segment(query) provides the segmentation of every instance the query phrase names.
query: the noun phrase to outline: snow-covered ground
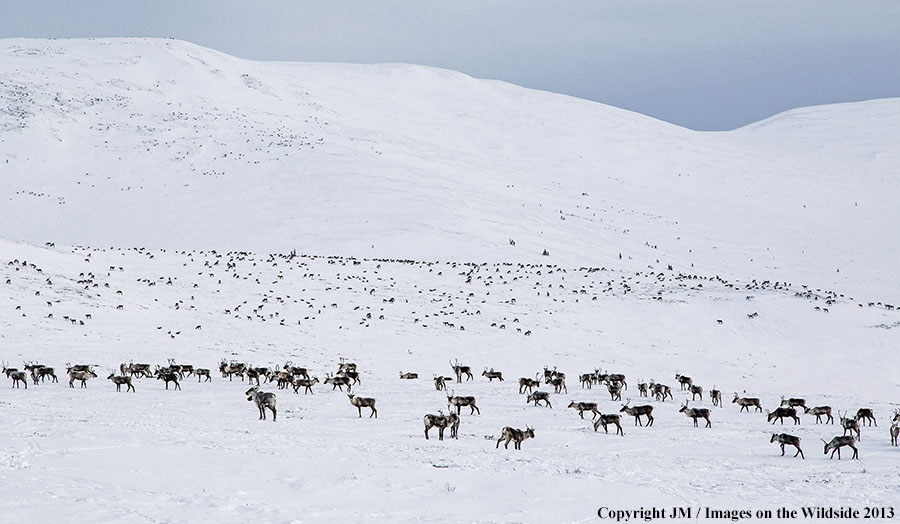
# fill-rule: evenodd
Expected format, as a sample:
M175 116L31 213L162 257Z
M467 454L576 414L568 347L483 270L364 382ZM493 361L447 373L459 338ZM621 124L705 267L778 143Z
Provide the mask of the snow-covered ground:
M900 100L799 109L729 133L698 133L603 105L414 65L256 64L181 42L161 40L9 41L0 42L0 339L0 359L17 368L30 359L55 367L61 382L15 389L0 375L0 513L3 521L106 522L296 522L317 521L592 522L599 507L681 506L750 509L819 505L884 506L896 502L900 451L889 446L889 417L900 404L898 341L900 284L892 273L898 253ZM313 396L262 386L278 394L278 422L260 421L241 381L185 379L182 391L165 390L162 381L138 379L135 393L118 393L106 377L120 362L185 363L214 369L223 358L267 367L291 360L324 380L342 356L359 364L362 382L353 391L377 399L378 419L358 418L344 393L318 383ZM733 393L758 396L769 410L785 395L849 411L872 406L880 425L862 429L859 461L826 459L820 442L841 433L837 425L816 425L813 416L774 428L800 436L807 460L782 457L763 414L738 412ZM657 421L648 429L623 418L624 437L597 432L566 405L571 401L597 401L602 412L619 412L605 388L581 389L576 377L597 368L627 374L631 404L640 403L635 383L652 379L674 387L675 401L650 401ZM482 415L463 413L459 440L424 440L422 416L446 409L446 395L432 386L432 374L452 375L449 359L472 366L476 380L451 386L455 394L476 396ZM677 409L689 395L677 388L676 371L724 392L725 407L713 409L712 428L697 428ZM568 393L551 395L552 409L527 405L515 382L550 366L567 373ZM63 374L66 362L94 364L99 376L84 389L70 389ZM495 449L496 439L505 425L536 428L520 451ZM502 370L504 383L481 378L483 368ZM399 380L400 371L419 372L420 380Z

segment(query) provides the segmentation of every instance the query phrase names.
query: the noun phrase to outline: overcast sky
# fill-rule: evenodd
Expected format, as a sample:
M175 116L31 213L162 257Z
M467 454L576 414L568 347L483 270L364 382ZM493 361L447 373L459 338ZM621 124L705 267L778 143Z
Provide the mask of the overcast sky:
M499 79L530 87L564 93L629 109L695 129L731 129L797 106L900 96L900 2L895 0L850 2L825 0L669 0L499 1L349 0L303 1L299 0L211 1L169 0L141 1L119 0L97 1L0 0L0 37L94 37L137 36L176 37L246 58L273 60L416 63L453 69L478 77Z

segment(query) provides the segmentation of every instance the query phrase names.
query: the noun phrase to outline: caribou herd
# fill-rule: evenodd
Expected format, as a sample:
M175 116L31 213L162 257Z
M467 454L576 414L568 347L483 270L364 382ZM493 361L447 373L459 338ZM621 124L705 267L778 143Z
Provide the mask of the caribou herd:
M222 379L246 381L250 388L244 393L258 408L260 420L266 420L266 410L271 412L273 422L277 420L276 393L261 391L262 382L282 390L292 388L295 393L313 394L313 388L320 382L317 376L311 376L308 369L288 361L279 366L256 367L222 358L218 367ZM429 430L437 427L439 440L443 440L445 429L450 428L450 439L458 439L463 407L469 407L469 416L482 414L475 396L456 395L452 388L447 394L447 384L455 381L459 384L476 380L469 366L462 365L457 361L450 361L453 377L433 373L434 388L445 393L448 413L428 414L423 417L425 438L429 440ZM119 375L111 368L107 377L115 386L117 391L136 392L135 381L153 377L165 383L165 389L181 390L181 381L195 375L200 383L212 382L210 369L181 364L170 358L165 366L131 362L119 364ZM625 437L620 418L622 413L634 417L635 426L651 428L654 422L654 406L648 404L633 406L627 398L616 413L604 413L597 402L571 401L566 408L575 410L582 421L586 412L590 413L594 432L602 427L607 434L611 424L619 436ZM555 367L544 366L534 377L520 377L517 382L519 394L526 395L525 403L552 409L551 392L538 389L543 385L553 388L553 395L567 394L566 375ZM826 455L841 457L841 447L853 449L853 458L858 459L857 443L861 441L861 427L878 426L874 411L864 407L857 410L854 416L839 411L839 423L844 433L829 440L822 439ZM351 388L363 384L357 364L341 358L335 371L326 373L323 385L332 385L332 391L345 388L350 404L357 409L360 419L363 407L371 409L369 418L378 418L375 398L357 396ZM764 410L767 422L784 424L785 417L797 425L801 423L799 413L815 417L815 424L834 424L831 406L808 407L805 398L782 398L774 410ZM2 361L2 373L12 382L11 387L28 389L28 377L34 386L58 382L55 369L35 362L24 362L21 370ZM686 375L675 373L674 378L687 396L678 411L692 419L695 428L703 418L705 428L711 428L714 409L689 406L690 402L703 399L704 389ZM622 392L628 388L625 374L601 372L599 367L590 372L577 375L583 391L603 384L609 392L611 401L621 401ZM502 428L495 447L513 445L519 451L524 441L536 437L533 426L522 429L507 426ZM661 405L668 399L675 400L671 388L654 380L637 380L639 397L652 398ZM69 387L87 388L88 380L98 377L94 365L65 363ZM772 433L769 442L779 444L784 457L786 445L797 449L794 457L805 459L799 437L786 433ZM732 402L740 407L739 412L764 412L761 399L735 393ZM900 409L895 409L890 420L889 432L892 446L897 447L900 434ZM491 383L497 378L500 385L504 380L502 372L485 366L482 376ZM721 391L714 386L707 393L713 407L723 408ZM406 381L418 380L418 373L400 372L400 379ZM641 417L647 417L645 427Z

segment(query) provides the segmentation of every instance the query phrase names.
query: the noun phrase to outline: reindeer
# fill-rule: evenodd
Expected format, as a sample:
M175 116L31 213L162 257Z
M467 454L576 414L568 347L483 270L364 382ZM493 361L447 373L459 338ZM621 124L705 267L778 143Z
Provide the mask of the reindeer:
M539 406L539 401L545 401L545 407L553 408L550 402L550 394L546 392L536 391L527 396L526 403L534 402L535 407Z
M534 432L533 428L526 426L526 430L522 430L510 427L503 427L501 435L497 442L496 449L498 449L501 442L505 441L504 448L507 449L510 442L514 442L514 449L521 450L521 445L523 441L529 438L535 438Z
M283 367L284 371L293 376L298 376L302 375L304 378L308 379L309 377L307 368L294 366L291 361L287 361Z
M457 415L460 415L461 407L470 407L470 414L473 414L477 411L480 416L480 410L476 404L476 398L473 396L454 396L455 392L451 390L451 392L447 397L448 403L448 407L452 410L451 406L455 406L457 410Z
M825 443L824 454L828 454L829 450L831 450L831 454L830 459L833 459L834 452L837 451L839 459L841 459L840 448L846 446L850 447L854 450L852 459L858 459L858 450L855 445L857 440L852 436L835 436L830 442L826 442L824 439L820 439Z
M370 419L374 416L377 420L377 411L375 407L376 400L373 398L369 398L357 397L353 394L348 394L349 400L352 405L358 408L359 418L361 418L361 407L369 407L371 410Z
M446 383L448 381L452 381L452 377L448 377L433 375L434 383L436 391L446 391L447 388Z
M2 362L2 371L5 375L6 373L7 378L11 378L11 375L19 371L17 368L9 368L8 366L8 362L3 361L5 362Z
M593 384L596 379L596 375L592 373L586 373L588 374L583 374L579 376L579 380L583 389L587 386L587 389L591 389Z
M224 359L220 363L219 369L223 378L229 378L229 382L233 380L233 375L238 375L243 382L244 378L244 373L246 369L246 365L242 363L227 363Z
M818 406L820 407L808 408L804 408L804 413L808 415L815 415L817 424L821 422L821 418L823 415L827 417L826 419L826 423L833 423L832 408L829 406Z
M130 363L126 366L124 363L120 363L120 374L123 376L127 374L132 377L144 378L148 378L152 376L151 368L149 364L138 364Z
M581 418L584 419L583 415L584 411L590 411L593 413L592 420L601 413L598 411L598 407L596 403L586 402L577 402L571 401L567 408L573 408L577 410Z
M247 382L248 380L248 385L252 385L255 380L257 386L261 385L259 379L260 373L256 368L250 367L246 370Z
M741 398L736 391L732 403L736 403L741 406L740 412L747 408L749 414L749 406L755 406L755 410L762 413L763 409L761 406L759 398L747 397Z
M877 428L877 420L875 419L873 410L870 408L860 408L857 412L855 418L861 421L863 425L867 425L871 426L873 423ZM864 423L868 420L868 424Z
M295 394L298 393L301 387L305 388L304 394L313 394L312 388L315 384L319 382L318 377L314 377L311 379L295 378L293 382L293 386Z
M637 385L639 392L639 396L644 397L648 397L648 384L643 382L642 379L639 379Z
M626 403L622 405L620 412L624 412L635 418L635 425L643 425L639 417L646 415L648 419L647 427L653 426L654 418L652 415L653 407L648 405L629 407L630 399L626 399Z
M343 391L343 386L348 386L348 393L352 391L352 386L349 378L342 376L332 376L328 375L323 383L326 385L333 385L333 391L336 389Z
M792 445L798 450L794 457L800 455L805 461L805 456L800 447L800 438L795 436L784 433L778 434L773 433L770 440L770 443L778 442L780 444L783 457L785 454L785 445Z
M495 377L500 380L498 381L503 381L502 372L494 371L492 367L489 372L485 366L482 376L488 377L491 383Z
M711 413L709 409L705 408L688 408L688 402L687 400L678 412L685 413L689 417L693 419L694 423L694 427L698 427L698 418L703 418L707 421L706 427L711 427L711 422L709 417Z
M211 373L210 369L204 368L195 368L192 373L197 376L198 380L198 384L201 380L201 377L205 377L207 382L211 380Z
M357 363L347 363L344 357L340 357L340 362L338 372L339 374L343 372L357 372Z
M617 400L621 401L621 395L622 387L619 382L610 382L606 385L611 396L611 400L613 401Z
M12 387L19 388L18 383L21 382L27 390L27 373L24 371L16 371L9 374L9 376L12 380Z
M850 432L851 437L854 431L856 434L856 440L861 441L860 428L860 424L858 418L847 418L845 411L842 415L839 411L839 419L845 435Z
M272 393L264 392L259 391L259 386L253 386L245 392L248 401L254 401L259 410L260 415L259 420L266 420L265 409L268 408L272 413L274 423L277 419L276 402L276 394Z
M595 433L602 424L604 432L608 434L608 425L612 424L617 427L616 434L620 435L624 437L624 432L620 424L620 414L603 414L601 413L598 418L593 424Z
M345 377L350 380L352 380L352 385L360 384L361 382L359 376L359 372L351 370L339 370L337 375Z
M793 419L795 424L799 424L800 420L796 413L796 409L792 407L778 407L776 410L771 412L767 410L767 422L776 423L773 421L777 420L781 421L782 426L784 417L789 417Z
M409 380L418 379L418 374L416 373L409 372L404 374L401 370L400 375L400 379L405 380Z
M51 367L42 366L32 371L32 378L36 384L39 378L42 383L48 376L52 378L52 382L58 383L58 379L55 374L55 370Z
M156 372L157 380L163 380L167 391L168 389L169 382L173 382L175 386L174 389L177 390L181 390L181 387L179 383L179 374L170 370L167 368L159 368Z
M279 371L277 372L272 372L268 378L268 382L276 382L278 389L286 389L288 385L292 384L295 377L299 377L303 375L292 375L291 373L283 371Z
M524 377L520 378L518 382L519 386L519 393L522 394L527 390L529 394L535 387L539 387L541 382L539 376L535 379L532 379Z
M701 402L703 399L703 389L700 385L690 385L689 388L690 393L691 391L692 396L692 400L696 400L696 397L699 395Z
M461 383L463 374L467 375L467 381L472 379L473 381L474 377L469 366L465 366L459 365L458 360L454 363L449 363L453 369L457 379L457 383Z
M898 446L898 436L900 436L900 422L897 421L898 415L895 414L895 418L890 428L891 446Z
M75 370L71 368L72 370L68 372L69 379L69 384L70 388L74 388L73 382L77 380L81 382L81 388L86 388L86 382L91 378L97 378L96 373L89 369L85 370Z
M714 387L710 392L710 398L713 406L723 407L721 391L716 388L715 384Z
M784 395L781 398L781 406L795 407L799 407L806 408L806 404L805 399L799 398L794 398L786 399Z
M687 376L682 375L678 373L675 374L675 379L679 382L681 386L681 390L687 390L693 383L691 378Z
M439 411L439 415L427 414L424 418L426 440L429 440L428 432L433 427L437 427L439 432L439 440L443 440L444 431L448 426L451 430L451 438L455 438L458 439L458 433L457 432L460 420L459 416L455 414L444 415L442 411Z
M121 385L127 385L126 392L131 391L136 393L134 386L133 386L131 377L125 376L116 376L112 370L107 378L113 382L116 386L117 392L121 392Z
M565 374L560 373L552 377L549 383L554 386L555 393L559 394L563 390L567 395L567 389L565 381Z
M668 397L674 400L674 397L669 386L662 384L656 383L651 379L649 386L653 394L654 398L658 401L666 402L664 400Z
M613 383L619 383L623 386L626 391L627 387L626 376L623 374L606 374L606 378L605 380L608 384Z

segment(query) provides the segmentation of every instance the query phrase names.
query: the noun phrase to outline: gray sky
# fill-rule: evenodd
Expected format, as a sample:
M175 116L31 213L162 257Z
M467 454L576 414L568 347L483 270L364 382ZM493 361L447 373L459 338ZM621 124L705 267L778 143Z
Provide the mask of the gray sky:
M179 38L249 59L354 62L406 62L449 68L478 77L499 79L530 87L564 93L629 109L695 129L731 129L797 106L900 96L900 1L767 0L743 1L650 0L516 1L331 0L316 2L296 0L212 0L98 1L0 0L0 37L85 37L150 36Z

